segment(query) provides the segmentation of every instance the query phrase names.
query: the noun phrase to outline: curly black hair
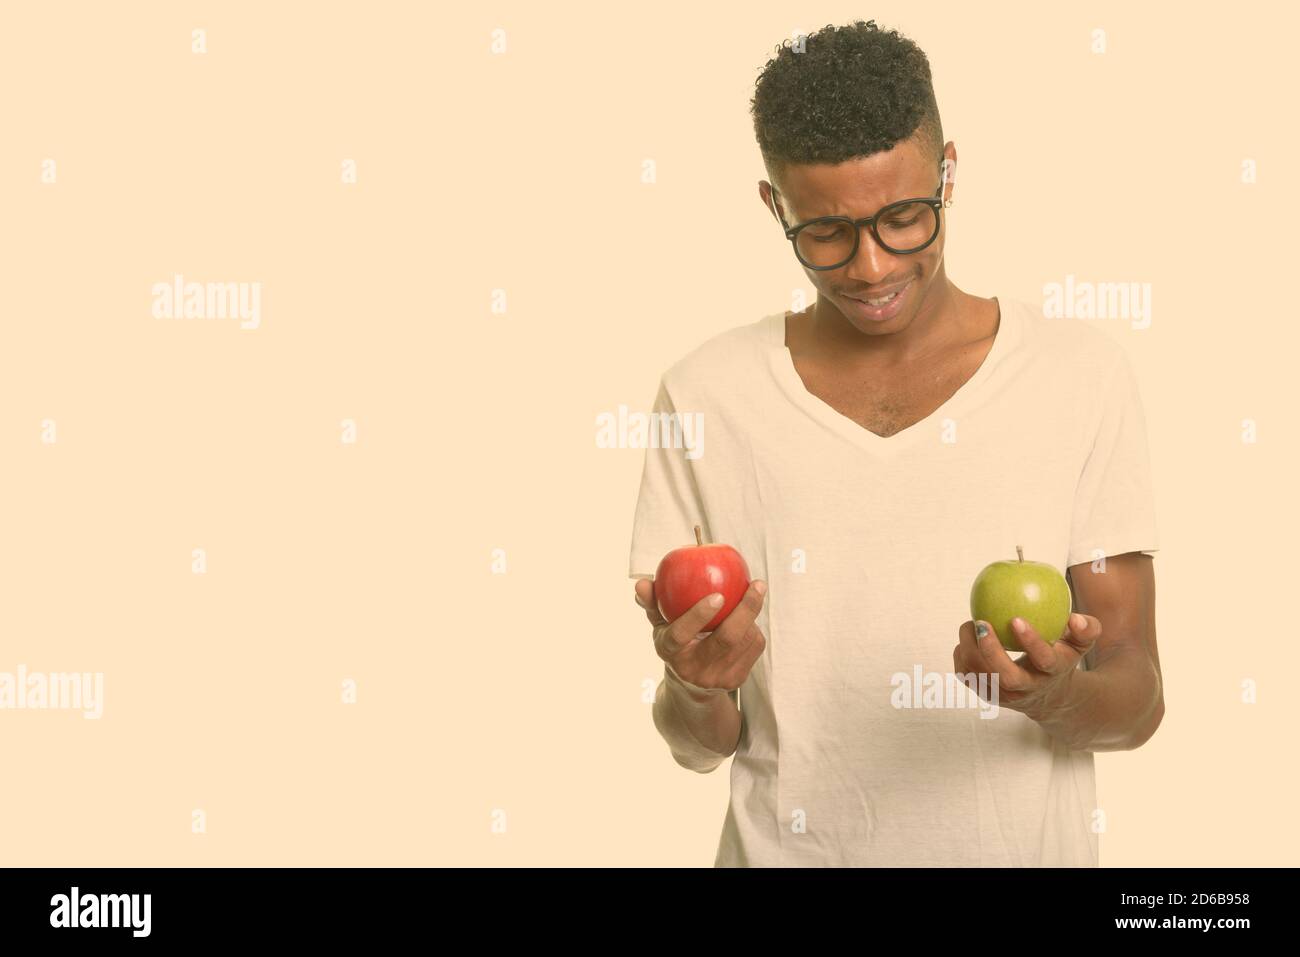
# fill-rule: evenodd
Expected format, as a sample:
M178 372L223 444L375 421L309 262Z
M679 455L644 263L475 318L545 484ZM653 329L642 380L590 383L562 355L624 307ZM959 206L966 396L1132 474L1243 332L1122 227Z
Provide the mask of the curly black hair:
M803 38L803 52L790 39L783 42L761 72L751 104L755 132L766 167L774 178L792 164L834 164L884 151L920 132L921 147L940 160L944 142L928 58L913 41L894 30L881 30L874 21L856 21L840 28L831 24Z

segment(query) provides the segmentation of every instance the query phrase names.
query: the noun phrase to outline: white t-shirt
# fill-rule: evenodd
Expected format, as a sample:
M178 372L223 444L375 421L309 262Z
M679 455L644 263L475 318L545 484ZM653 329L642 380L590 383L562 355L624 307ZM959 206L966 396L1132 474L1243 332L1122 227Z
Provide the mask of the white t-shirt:
M979 369L947 402L923 420L887 438L873 434L806 390L784 343L784 311L718 334L675 363L663 375L653 410L688 426L677 433L661 418L650 431L631 544L629 577L652 577L663 554L694 542L693 525L700 523L708 541L733 545L770 589L758 622L768 645L739 692L743 731L731 767L731 795L714 866L1097 866L1098 844L1093 753L1064 748L1030 718L1004 707L988 720L972 693L961 707L898 707L902 677L920 684L950 675L973 580L988 563L1017 557L1066 567L1132 551L1155 552L1158 544L1144 417L1137 383L1123 347L1103 332L1073 320L1049 319L1025 301L1000 299L1001 317L992 347Z

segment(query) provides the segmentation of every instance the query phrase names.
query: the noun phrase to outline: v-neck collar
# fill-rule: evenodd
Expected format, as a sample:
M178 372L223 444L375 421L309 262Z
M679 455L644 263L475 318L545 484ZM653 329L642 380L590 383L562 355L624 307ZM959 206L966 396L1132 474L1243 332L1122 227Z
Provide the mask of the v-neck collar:
M1021 302L995 297L999 307L999 324L989 351L975 373L944 403L923 419L890 436L880 436L844 415L807 389L795 366L792 354L786 344L786 311L775 313L765 318L769 364L776 380L789 399L816 420L861 448L878 455L890 455L927 438L938 443L937 423L946 418L955 417L967 407L995 367L1019 337L1023 319Z

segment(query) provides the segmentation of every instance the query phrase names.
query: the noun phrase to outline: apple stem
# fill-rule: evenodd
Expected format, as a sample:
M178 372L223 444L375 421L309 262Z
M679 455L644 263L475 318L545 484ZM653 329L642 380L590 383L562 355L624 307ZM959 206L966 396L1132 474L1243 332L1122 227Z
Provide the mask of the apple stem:
M1018 562L1023 562L1023 551L1021 546L1017 544L1016 549L1018 557Z
M696 538L696 542L697 546L701 546L704 544L702 538L701 527L698 525L694 525L694 533Z

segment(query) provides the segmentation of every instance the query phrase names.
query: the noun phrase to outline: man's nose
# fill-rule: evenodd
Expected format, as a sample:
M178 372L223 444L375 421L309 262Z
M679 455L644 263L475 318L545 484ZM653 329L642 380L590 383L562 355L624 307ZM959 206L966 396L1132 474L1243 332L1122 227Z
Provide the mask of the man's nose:
M859 245L856 255L845 267L848 276L869 284L878 283L895 271L897 257L882 248L869 227L861 226L859 236Z

